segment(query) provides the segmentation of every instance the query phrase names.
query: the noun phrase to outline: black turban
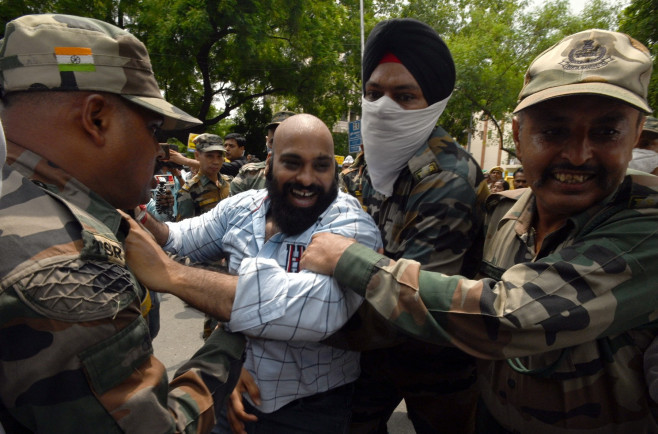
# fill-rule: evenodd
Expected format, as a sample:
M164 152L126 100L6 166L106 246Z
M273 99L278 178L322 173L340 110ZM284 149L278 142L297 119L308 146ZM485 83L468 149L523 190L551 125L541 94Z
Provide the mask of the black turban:
M390 52L396 56L418 82L429 105L433 104L446 98L452 93L455 83L455 66L448 47L435 30L426 24L411 18L393 19L380 22L376 25L369 35L365 46L363 58L363 84L364 94L366 83L384 55Z

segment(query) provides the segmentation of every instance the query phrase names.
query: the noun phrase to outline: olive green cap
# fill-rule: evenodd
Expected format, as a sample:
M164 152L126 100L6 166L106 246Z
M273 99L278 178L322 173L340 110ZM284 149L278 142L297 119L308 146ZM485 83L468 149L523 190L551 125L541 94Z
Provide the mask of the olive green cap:
M266 130L271 128L274 126L279 124L288 118L294 116L296 113L289 111L279 111L281 112L276 112L273 116L271 122L266 126Z
M595 29L591 29L568 36L538 56L532 63L526 73L524 85L519 97L514 113L541 102L551 99L565 96L583 94L600 95L620 100L633 106L646 113L652 113L647 101L648 87L652 70L652 61L648 49L638 41L623 33Z
M96 19L60 14L40 14L23 16L7 23L4 37L0 43L0 96L19 91L99 91L117 94L138 105L162 115L164 119L162 129L167 130L188 128L201 124L199 120L167 102L162 96L154 75L147 50L142 42L125 30Z
M226 152L223 142L222 138L217 135L206 133L204 133L197 136L193 139L197 151L204 152L217 151Z

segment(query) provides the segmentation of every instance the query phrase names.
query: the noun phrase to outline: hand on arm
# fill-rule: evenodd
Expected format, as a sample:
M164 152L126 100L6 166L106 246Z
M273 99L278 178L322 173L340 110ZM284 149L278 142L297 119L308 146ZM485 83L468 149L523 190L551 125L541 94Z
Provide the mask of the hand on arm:
M320 274L333 275L336 266L341 256L350 245L356 242L356 240L339 235L325 232L313 235L312 240L302 255L300 262L300 268Z
M218 318L223 321L229 321L233 303L238 277L203 269L186 266L175 261L168 256L156 242L152 235L126 214L122 213L123 217L130 225L130 231L125 241L126 261L129 267L141 283L151 290L173 294L202 311Z

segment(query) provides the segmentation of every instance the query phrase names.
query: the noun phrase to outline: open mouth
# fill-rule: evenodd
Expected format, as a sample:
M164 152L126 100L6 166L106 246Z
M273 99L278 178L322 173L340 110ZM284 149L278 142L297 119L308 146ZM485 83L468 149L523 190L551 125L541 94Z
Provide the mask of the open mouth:
M290 196L290 200L294 206L301 207L309 207L314 205L318 197L318 193L314 190L294 188L290 188L289 191Z
M584 183L594 178L596 176L593 174L571 173L557 172L552 174L552 177L556 180L561 183L568 184L579 184Z

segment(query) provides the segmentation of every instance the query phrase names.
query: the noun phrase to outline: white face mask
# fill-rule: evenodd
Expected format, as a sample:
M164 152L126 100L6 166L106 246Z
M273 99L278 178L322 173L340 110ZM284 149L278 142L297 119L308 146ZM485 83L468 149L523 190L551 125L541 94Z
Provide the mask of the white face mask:
M446 107L450 96L426 108L415 110L405 110L389 97L384 96L375 101L369 101L362 97L362 110L361 131L366 162L368 166L369 175L375 190L387 196L392 194L393 186L401 171L419 148L427 141L439 118Z

